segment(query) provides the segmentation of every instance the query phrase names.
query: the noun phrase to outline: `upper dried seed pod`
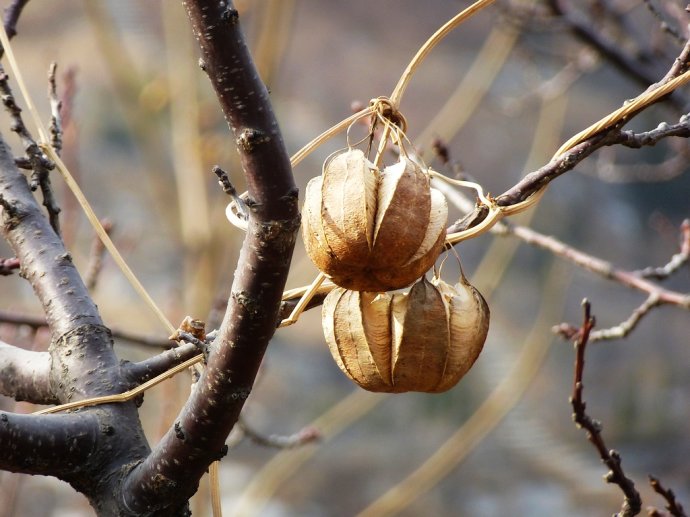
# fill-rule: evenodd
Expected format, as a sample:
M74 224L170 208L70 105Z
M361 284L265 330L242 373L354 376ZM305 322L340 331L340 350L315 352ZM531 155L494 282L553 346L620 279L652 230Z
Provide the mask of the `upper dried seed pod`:
M454 287L437 278L431 281L421 278L407 293L383 294L350 291L338 288L331 292L324 301L322 316L325 337L335 361L344 373L363 388L370 391L399 393L408 391L443 392L454 386L467 372L474 363L481 351L487 335L489 323L489 309L480 293L463 278Z
M366 159L362 151L355 149L338 153L325 165L323 175L312 179L307 185L303 215L303 236L307 252L314 264L338 285L351 290L381 292L405 287L418 278L433 265L443 246L448 209L445 197L437 190L430 188L428 177L414 161L402 156L399 162L380 171Z

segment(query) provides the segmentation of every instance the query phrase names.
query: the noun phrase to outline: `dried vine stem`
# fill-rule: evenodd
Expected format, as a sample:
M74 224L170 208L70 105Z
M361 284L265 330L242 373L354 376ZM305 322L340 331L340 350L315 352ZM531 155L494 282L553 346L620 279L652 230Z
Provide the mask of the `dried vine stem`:
M434 33L424 44L418 51L408 65L390 96L391 103L397 108L409 82L418 67L426 57L435 47L442 40L454 29L459 25L484 8L492 4L496 0L479 0L452 18Z
M85 399L44 409L33 413L37 415L55 413L72 409L110 403L117 403L129 401L144 393L145 391L183 371L190 367L195 365L203 360L203 355L199 354L188 360L174 367L133 389L120 394L97 397Z
M167 318L156 304L129 267L106 232L88 201L66 166L50 143L49 133L44 126L27 89L4 27L0 26L0 40L7 55L8 60L28 109L33 118L40 139L39 146L44 153L54 162L66 183L77 199L94 229L131 285L170 333L175 332L175 327Z

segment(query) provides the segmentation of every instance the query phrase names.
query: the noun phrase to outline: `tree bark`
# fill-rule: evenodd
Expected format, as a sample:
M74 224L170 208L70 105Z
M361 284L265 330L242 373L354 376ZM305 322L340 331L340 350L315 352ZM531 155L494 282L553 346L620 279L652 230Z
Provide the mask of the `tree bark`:
M235 424L252 387L267 345L276 328L281 300L300 223L297 190L292 175L290 161L271 107L268 93L254 66L239 25L239 16L232 3L207 0L189 0L184 3L201 49L201 64L211 80L228 123L233 132L248 186L249 222L224 319L210 350L206 368L174 425L144 462L135 468L125 485L126 505L137 513L160 511L168 505L188 499L197 489L198 481L210 464L225 454L225 439Z

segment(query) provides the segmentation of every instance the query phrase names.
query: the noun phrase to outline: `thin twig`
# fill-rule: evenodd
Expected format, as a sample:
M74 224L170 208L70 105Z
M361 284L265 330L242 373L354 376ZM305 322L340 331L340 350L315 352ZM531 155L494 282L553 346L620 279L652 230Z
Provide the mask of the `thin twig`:
M30 168L32 172L30 184L32 191L40 187L43 197L43 204L48 212L50 224L59 236L60 232L58 215L60 210L50 185L49 172L56 166L42 151L25 125L21 114L22 110L17 104L9 84L9 77L2 66L0 66L0 90L2 101L12 120L11 130L19 136L27 157L18 159L18 165L23 168Z
M649 480L650 484L654 491L661 495L666 500L666 508L673 517L687 517L687 516L682 505L676 500L674 492L670 489L664 488L660 481L656 478L650 475Z
M84 282L87 288L91 291L95 290L101 271L102 271L103 261L106 249L103 243L97 235L92 240L91 248L89 254L89 258L86 270L84 274ZM113 224L110 220L104 219L101 222L104 229L108 235L111 235L113 230Z
M666 265L659 267L649 267L637 272L640 276L653 279L662 280L668 277L677 271L690 261L690 219L685 219L681 225L681 243L679 253L675 254Z
M592 330L595 324L595 320L591 313L591 305L586 299L583 303L584 311L584 320L575 343L576 358L575 360L573 389L570 401L573 408L573 419L578 427L586 431L588 440L594 445L605 465L610 469L604 477L606 482L618 485L625 496L621 509L616 515L620 517L629 517L639 514L641 510L641 500L639 492L635 488L634 482L625 475L622 467L620 454L616 451L608 449L601 434L602 424L586 414L586 404L583 399L583 377L585 362L585 350Z
M11 258L0 258L0 276L8 276L12 274L16 270L20 268L20 264L19 260L15 257Z
M553 237L544 235L529 228L522 226L504 224L497 231L516 236L525 242L549 251L607 279L615 281L626 286L657 297L660 304L669 304L678 306L682 308L690 309L690 294L669 290L641 277L634 272L626 271L617 268L611 263L576 249L564 243Z
M48 75L49 81L49 96L51 112L51 118L49 126L49 130L51 135L51 145L59 156L62 149L62 122L61 111L62 103L57 93L56 75L57 65L54 61L50 66Z
M258 445L280 449L292 449L321 440L321 433L315 427L306 427L291 435L282 435L276 434L266 435L256 430L246 422L246 419L241 415L238 420L237 425L245 436Z
M119 341L125 341L134 344L157 348L170 348L176 346L176 343L166 337L162 337L155 335L140 334L122 328L114 327L110 327L113 338ZM24 325L34 329L47 327L46 319L42 316L33 316L0 309L0 322L18 325Z

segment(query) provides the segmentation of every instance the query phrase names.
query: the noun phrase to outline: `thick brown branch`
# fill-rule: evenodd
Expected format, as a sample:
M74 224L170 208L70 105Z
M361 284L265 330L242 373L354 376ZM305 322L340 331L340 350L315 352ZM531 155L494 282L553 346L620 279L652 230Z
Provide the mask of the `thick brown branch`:
M0 341L0 394L10 397L18 401L27 401L38 404L55 404L59 402L50 388L50 370L51 364L49 352L40 352L25 350Z
M14 0L11 5L6 8L4 12L4 27L7 34L10 39L16 35L17 33L16 27L20 16L23 9L30 0ZM3 51L0 51L0 58L2 55Z
M123 487L127 506L136 513L159 511L185 500L195 492L199 480L210 464L225 453L225 440L233 427L251 390L266 347L275 330L279 308L300 221L297 206L297 191L291 172L290 164L266 90L255 69L239 26L239 16L232 3L207 0L189 0L184 3L201 49L201 61L215 89L224 113L234 133L247 181L249 222L224 320L210 349L207 365L191 396L175 423L147 459L133 470Z
M93 413L80 412L61 415L27 415L4 412L0 412L0 448L3 452L0 456L0 469L31 474L53 475L63 478L77 478L96 450L100 435L103 431Z

